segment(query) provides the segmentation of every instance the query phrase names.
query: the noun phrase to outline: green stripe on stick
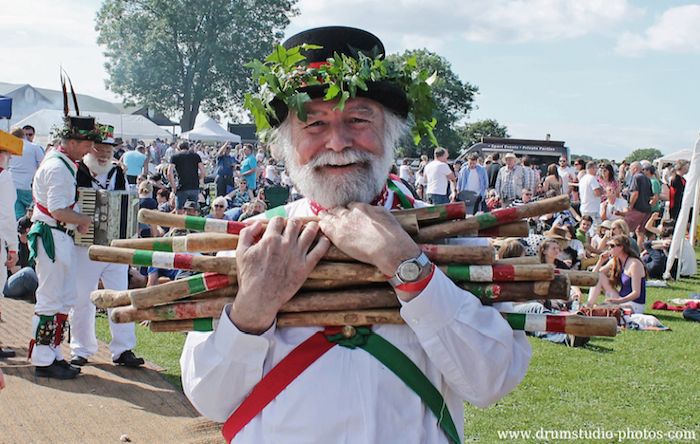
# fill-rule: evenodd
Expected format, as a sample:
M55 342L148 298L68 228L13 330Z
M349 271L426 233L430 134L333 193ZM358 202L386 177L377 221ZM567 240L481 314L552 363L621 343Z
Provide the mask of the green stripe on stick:
M525 325L527 317L527 315L523 313L502 313L513 330L519 330L521 331L525 329Z
M135 250L133 257L133 265L142 266L152 266L153 256L153 252L146 250Z
M470 265L447 265L446 272L447 276L453 279L460 281L470 281Z
M206 287L204 281L203 275L200 275L187 279L189 294L195 294L200 293L206 291Z
M154 242L152 246L153 251L168 252L173 252L172 244L172 240L170 239L168 240L158 241L154 241Z
M213 318L200 318L198 319L194 319L193 324L193 331L204 332L208 332L213 331Z
M204 232L205 230L206 219L204 218L193 216L185 216L185 228L188 229L200 232Z

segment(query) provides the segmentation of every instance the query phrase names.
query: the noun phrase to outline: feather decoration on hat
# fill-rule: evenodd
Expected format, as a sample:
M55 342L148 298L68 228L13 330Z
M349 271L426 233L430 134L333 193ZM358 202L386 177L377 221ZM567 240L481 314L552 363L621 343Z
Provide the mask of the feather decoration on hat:
M60 76L62 91L63 101L63 105L64 117L67 117L69 113L69 109L68 102L67 92L64 75L64 72L61 66L60 71Z

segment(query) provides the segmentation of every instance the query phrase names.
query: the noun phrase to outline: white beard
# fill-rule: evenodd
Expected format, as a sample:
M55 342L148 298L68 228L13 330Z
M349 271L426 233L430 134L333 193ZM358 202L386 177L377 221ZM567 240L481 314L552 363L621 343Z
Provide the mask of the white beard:
M99 176L108 173L112 169L113 165L111 161L109 161L105 164L102 164L94 154L88 153L83 157L83 161L88 168L94 176Z
M328 208L341 207L353 202L369 203L380 193L385 183L393 160L392 149L385 149L384 154L379 156L358 149L350 148L339 153L334 151L325 151L318 155L303 166L298 163L293 147L289 144L283 148L288 174L299 192L303 195L315 201L323 207ZM358 164L345 174L331 175L322 174L321 167L328 165L343 165L352 163Z

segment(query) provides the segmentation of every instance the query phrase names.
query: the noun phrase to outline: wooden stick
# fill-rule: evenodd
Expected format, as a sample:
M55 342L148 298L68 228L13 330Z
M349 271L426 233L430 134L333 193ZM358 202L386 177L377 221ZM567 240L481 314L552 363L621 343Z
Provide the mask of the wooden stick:
M556 274L568 276L572 286L589 287L593 287L597 285L599 278L598 273L590 272L589 271L575 270L555 269Z
M156 251L140 250L93 245L89 249L89 257L96 261L128 264L138 266L150 266L158 268L190 270L230 275L234 283L237 270L235 257L218 257L206 256L184 253L169 253ZM320 262L309 276L310 279L329 280L341 280L345 281L362 280L373 282L384 282L388 279L374 266L360 263Z
M122 307L131 305L131 300L129 296L129 290L120 291L107 289L92 291L91 298L97 308L109 308ZM219 298L228 297L235 297L237 290L237 286L229 286L190 295L179 295L182 297L177 297L165 303L170 303L177 300L198 300ZM139 289L142 293L149 293L153 287Z
M205 273L198 275L173 281L163 284L151 287L140 289L127 290L132 306L139 308L146 308L184 298L216 289L232 286L235 282L232 276L212 273Z
M527 221L517 221L477 231L475 235L479 237L527 237L529 234L529 226Z
M207 253L230 250L235 250L237 246L238 236L221 233L192 233L185 236L160 237L152 238L121 239L112 241L110 246L115 247L168 252L172 252Z
M525 218L538 216L564 210L570 207L570 202L568 196L562 195L556 197L542 200L515 207L500 209L474 216L468 216L463 220L443 223L421 228L417 237L418 241L428 243L440 239L457 236L462 236L466 233L482 230L496 226L518 221Z
M452 203L431 206L418 208L395 210L391 211L393 215L401 214L402 215L415 215L419 226L422 226L438 222L457 219L463 219L466 215L466 203L461 201Z
M386 285L339 291L306 291L298 293L294 298L281 307L280 313L335 311L349 311L373 309L401 308L393 287ZM119 323L133 322L145 320L158 321L215 317L219 316L224 306L234 301L235 289L231 287L198 294L195 300L185 300L144 309L139 309L133 306L116 307L112 312L112 321ZM460 286L481 299L483 303L491 303L507 301L542 299L562 299L568 297L568 279L563 276L557 276L555 280L550 282L535 282L492 284L480 284L468 283Z
M510 301L518 301L538 299L568 299L570 287L568 279L564 276L555 276L552 281L516 282L486 283L464 282L458 284L458 286L470 292L480 299L485 303L492 303Z
M575 315L530 314L518 313L501 313L513 330L517 330L531 332L542 331L571 334L578 336L603 336L614 337L618 331L615 318L591 317ZM398 310L384 309L386 310L360 310L352 312L312 312L279 314L276 327L331 326L387 324L403 324L404 322ZM151 322L150 327L153 332L160 332L210 331L215 328L218 320L214 318L192 320L161 321Z
M542 264L538 256L523 256L521 257L515 257L495 260L494 265L507 265L505 264L514 265L527 265Z
M219 233L193 233L185 236L150 238L122 239L112 241L111 247L177 253L209 253L230 250L235 250L239 236ZM422 244L421 248L432 261L439 263L490 264L494 261L493 248L485 246L476 247L463 245L442 245ZM355 260L332 245L324 257L325 261L348 262Z
M192 231L212 233L239 234L242 229L249 225L249 222L241 222L193 216L179 215L170 213L166 213L155 210L141 209L138 214L138 219L141 223L187 229ZM400 214L395 214L396 218L406 232L413 235L418 232L418 222L416 216L411 214ZM315 216L293 218L306 223L320 220ZM268 221L262 221L266 224Z
M554 277L554 267L547 264L540 264L538 265L443 265L438 267L449 277L456 282L470 281L468 282L498 282L521 281L551 281Z

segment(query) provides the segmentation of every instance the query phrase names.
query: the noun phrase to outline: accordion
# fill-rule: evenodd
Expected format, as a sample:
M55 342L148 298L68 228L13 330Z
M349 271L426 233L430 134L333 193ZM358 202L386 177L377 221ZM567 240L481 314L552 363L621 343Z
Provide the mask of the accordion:
M75 244L84 246L95 245L109 245L113 239L125 239L137 237L138 233L138 219L139 201L138 196L131 194L127 191L116 191L98 190L91 188L78 188L78 204L80 205L81 213L91 216L93 221L87 233L83 234L76 232L74 236Z

